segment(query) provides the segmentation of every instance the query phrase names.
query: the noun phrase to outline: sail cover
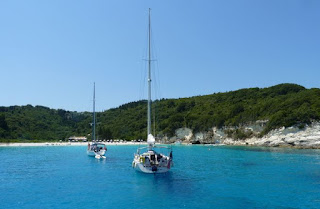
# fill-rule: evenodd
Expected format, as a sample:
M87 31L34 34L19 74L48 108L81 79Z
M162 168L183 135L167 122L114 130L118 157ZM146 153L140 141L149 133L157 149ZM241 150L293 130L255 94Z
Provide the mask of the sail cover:
M151 134L149 134L147 140L148 144L154 144L155 143L155 139L153 135Z

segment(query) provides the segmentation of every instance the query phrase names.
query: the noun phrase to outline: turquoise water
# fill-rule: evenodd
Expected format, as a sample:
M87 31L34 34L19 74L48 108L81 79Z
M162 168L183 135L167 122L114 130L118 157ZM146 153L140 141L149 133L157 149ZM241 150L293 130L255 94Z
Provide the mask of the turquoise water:
M320 208L320 150L302 150L243 147L209 147L208 146L173 146L173 150L175 165L169 173L161 175L150 175L138 173L131 168L132 159L137 146L108 146L107 160L98 160L87 156L85 152L86 147L4 147L0 148L0 208L142 208L146 209L167 208L277 208L281 209L294 208Z

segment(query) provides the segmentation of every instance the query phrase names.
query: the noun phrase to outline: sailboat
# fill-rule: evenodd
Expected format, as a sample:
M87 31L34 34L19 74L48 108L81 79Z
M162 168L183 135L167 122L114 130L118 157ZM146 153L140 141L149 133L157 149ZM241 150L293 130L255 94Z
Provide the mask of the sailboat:
M164 146L155 146L155 137L151 133L151 92L151 45L150 47L151 41L151 25L150 10L149 8L148 41L149 45L148 50L148 97L147 120L147 141L148 145L146 147L138 148L136 153L134 154L134 158L132 163L132 167L136 170L145 173L151 173L155 174L158 173L164 173L170 170L173 165L173 160L172 151L170 147ZM168 154L162 154L165 149Z
M94 157L97 159L102 159L100 158L106 159L105 154L107 150L106 145L103 143L97 143L96 140L96 136L95 131L96 125L95 108L95 82L94 84L93 101L93 115L92 132L92 140L91 144L89 143L88 142L87 155L90 156Z

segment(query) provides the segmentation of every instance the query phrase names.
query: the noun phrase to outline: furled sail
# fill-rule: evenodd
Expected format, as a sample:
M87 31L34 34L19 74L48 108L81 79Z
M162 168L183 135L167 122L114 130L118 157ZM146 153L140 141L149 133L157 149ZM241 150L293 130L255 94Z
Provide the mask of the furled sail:
M155 139L153 135L151 134L149 134L147 139L147 143L150 145L154 145L155 141Z

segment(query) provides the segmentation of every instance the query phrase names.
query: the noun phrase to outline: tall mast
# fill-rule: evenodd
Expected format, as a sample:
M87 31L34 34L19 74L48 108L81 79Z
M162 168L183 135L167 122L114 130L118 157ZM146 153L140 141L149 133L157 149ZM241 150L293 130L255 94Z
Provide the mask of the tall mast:
M95 83L94 81L94 85L93 98L93 141L95 142L96 141L95 130L96 123L95 112Z
M147 135L151 134L151 18L150 16L151 10L149 7L149 19L148 42L148 77L148 110L147 115L148 119L147 128Z

